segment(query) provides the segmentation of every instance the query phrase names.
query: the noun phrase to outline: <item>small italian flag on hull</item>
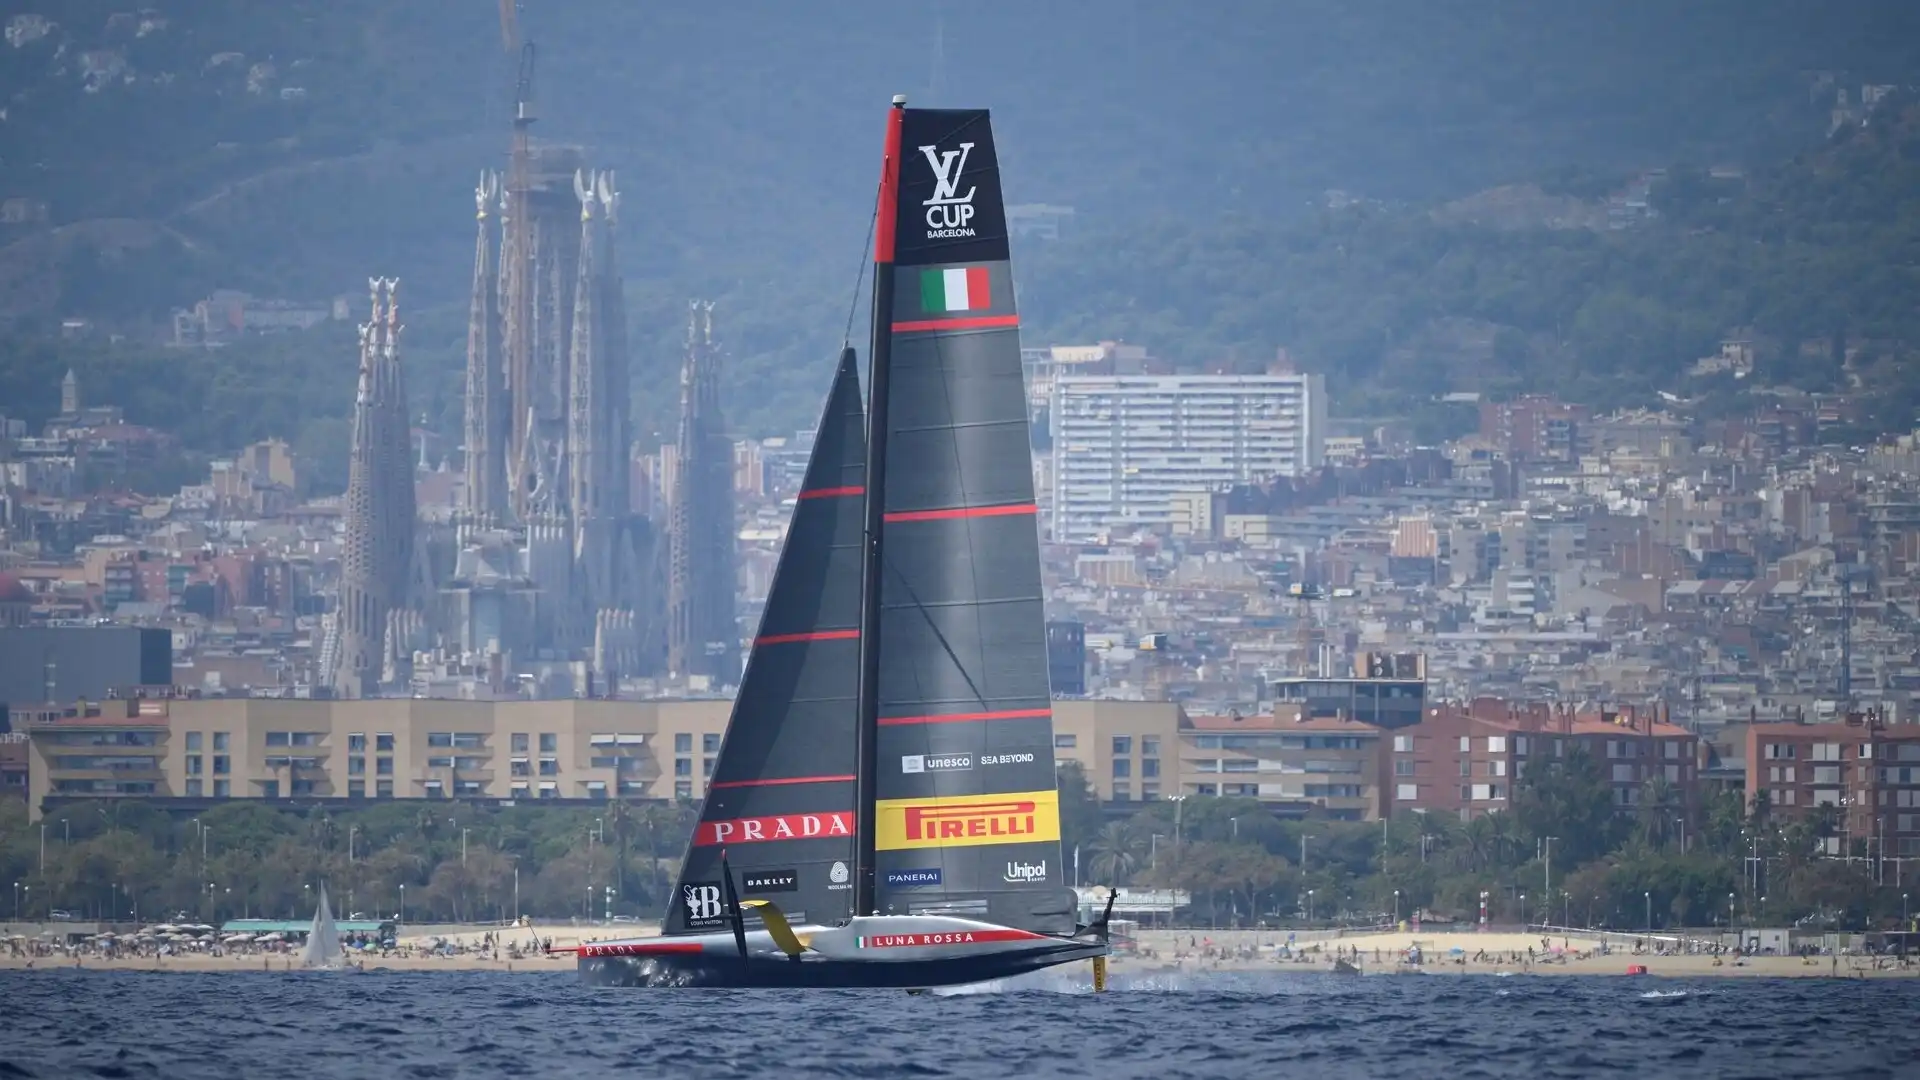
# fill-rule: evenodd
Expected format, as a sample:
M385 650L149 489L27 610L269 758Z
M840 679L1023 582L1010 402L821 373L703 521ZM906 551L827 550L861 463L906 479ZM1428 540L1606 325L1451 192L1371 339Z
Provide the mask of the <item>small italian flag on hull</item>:
M989 275L986 267L928 269L921 271L920 280L921 306L924 312L930 314L985 310L991 306Z

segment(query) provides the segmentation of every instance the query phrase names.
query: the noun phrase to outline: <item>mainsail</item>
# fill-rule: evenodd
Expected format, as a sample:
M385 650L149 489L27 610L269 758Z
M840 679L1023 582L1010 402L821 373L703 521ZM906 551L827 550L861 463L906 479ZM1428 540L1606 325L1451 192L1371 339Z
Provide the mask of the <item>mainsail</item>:
M729 925L719 857L724 850L740 896L773 899L793 922L833 923L851 915L861 532L866 448L864 417L853 350L841 355L762 618L663 930L668 935L709 932Z
M323 968L340 966L346 956L334 917L331 911L325 886L321 884L319 891L319 900L302 957L302 965L309 968Z
M880 913L964 915L1034 932L1073 933L1075 896L1064 887L1030 437L1004 209L988 112L896 108L891 117L877 237L871 474L879 499L866 521L880 530L864 584L878 589L865 614L879 628L867 645L863 717L874 807L861 847L862 890Z

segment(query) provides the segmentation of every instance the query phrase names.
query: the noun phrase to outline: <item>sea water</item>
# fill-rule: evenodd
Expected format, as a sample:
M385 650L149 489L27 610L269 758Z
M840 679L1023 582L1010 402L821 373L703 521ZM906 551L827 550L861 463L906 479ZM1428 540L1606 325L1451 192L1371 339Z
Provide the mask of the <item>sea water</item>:
M1266 1080L1282 1077L1446 1078L1666 1077L1771 1079L1920 1078L1920 984L1906 980L1427 976L1337 977L1318 973L1115 976L1111 992L1097 995L1069 975L1017 986L915 996L895 991L655 991L585 987L569 973L426 972L177 974L53 970L0 972L0 1078L50 1078L491 1078L924 1077Z

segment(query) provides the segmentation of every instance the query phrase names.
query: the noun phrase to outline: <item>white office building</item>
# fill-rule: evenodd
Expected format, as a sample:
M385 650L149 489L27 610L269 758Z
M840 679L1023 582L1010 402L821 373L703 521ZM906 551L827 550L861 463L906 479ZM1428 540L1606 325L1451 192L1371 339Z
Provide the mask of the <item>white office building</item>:
M1056 376L1049 406L1052 445L1051 537L1060 542L1097 541L1112 534L1169 523L1174 495L1306 474L1322 465L1326 428L1324 379L1318 375L1274 374L1266 375Z

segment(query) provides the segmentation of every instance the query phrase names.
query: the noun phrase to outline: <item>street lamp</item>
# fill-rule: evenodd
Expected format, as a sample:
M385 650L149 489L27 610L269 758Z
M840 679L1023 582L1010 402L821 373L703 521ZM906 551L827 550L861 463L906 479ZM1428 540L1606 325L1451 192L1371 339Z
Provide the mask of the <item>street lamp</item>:
M14 893L14 921L20 921L21 914L21 892L22 884L17 881L13 883Z
M1527 929L1528 923L1526 913L1527 897L1524 892L1519 895L1519 900L1522 917L1522 928L1523 932Z
M1909 921L1909 910L1908 906L1909 894L1902 893L1902 918L1903 930Z
M406 887L404 883L399 884L400 912L400 917L399 922L403 925L406 921Z
M1646 923L1648 935L1651 936L1653 929L1653 924L1651 912L1651 895L1650 890L1644 893L1646 908Z
M1315 893L1313 889L1306 890L1307 906L1307 920L1310 927L1313 922L1313 904Z
M1735 928L1735 908L1736 894L1730 891L1728 895L1728 923L1729 933L1734 932Z
M1401 892L1398 888L1393 891L1394 901L1394 924L1397 929L1400 922L1400 904Z

